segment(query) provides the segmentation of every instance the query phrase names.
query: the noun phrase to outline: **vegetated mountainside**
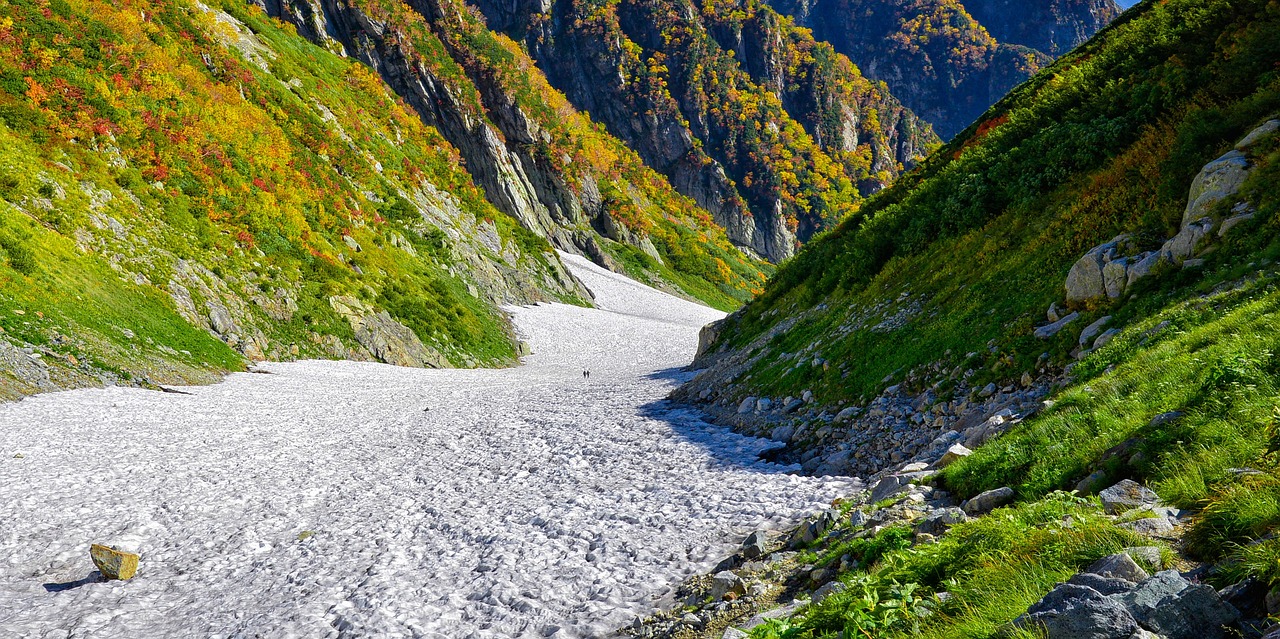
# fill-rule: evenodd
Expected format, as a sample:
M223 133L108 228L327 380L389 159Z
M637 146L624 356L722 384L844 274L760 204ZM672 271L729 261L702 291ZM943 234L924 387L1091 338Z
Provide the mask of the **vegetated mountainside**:
M813 29L814 36L852 59L869 78L886 82L892 92L919 116L933 125L942 139L950 139L1014 87L1056 57L1083 42L1121 13L1119 7L1111 0L774 0L771 5L800 24Z
M882 84L870 81L843 56L758 1L735 3L676 0L562 0L537 4L476 1L491 27L521 40L554 85L639 153L649 165L670 178L673 185L710 212L735 243L775 262L790 256L796 245L854 210L864 195L882 188L937 143L932 131L894 98Z
M1094 591L1065 589L1037 604L1041 597L1095 560L1139 542L1158 547L1156 568L1176 549L1181 567L1206 562L1198 578L1222 587L1253 578L1223 595L1250 620L1267 616L1262 596L1279 585L1280 491L1277 487L1276 424L1280 387L1275 316L1280 299L1280 195L1273 187L1280 169L1280 3L1272 0L1173 0L1139 5L1087 43L1023 84L913 173L869 201L858 216L811 243L777 272L761 297L705 333L701 374L677 393L740 427L789 444L781 455L819 473L878 473L860 515L821 537L839 546L811 561L852 588L784 623L763 625L753 636L813 637L874 627L876 636L991 636L1033 606L1098 628L1064 607ZM1008 509L963 525L964 514L912 531L933 507L998 489L964 508L972 515L1012 501ZM1236 611L1211 624L1181 595L1170 595L1163 606L1215 637ZM1092 494L1126 478L1154 490L1116 489L1142 499L1102 511ZM1115 615L1151 631L1161 624L1124 600ZM876 601L901 600L912 612L889 615ZM903 515L892 540L880 526ZM821 586L808 575L800 590Z
M513 40L487 29L477 11L460 0L416 0L408 4L383 0L261 3L268 13L294 25L300 34L333 51L344 53L369 65L433 127L460 151L466 166L493 205L560 249L587 254L599 263L645 281L728 309L746 298L763 277L763 265L730 247L705 210L672 189L669 182L649 169L635 153L574 107L547 80Z
M499 305L551 300L585 304L591 295L564 269L546 238L671 289L725 308L746 295L764 276L691 201L678 195L621 144L588 125L560 97L568 139L580 168L559 173L562 184L599 193L597 211L547 224L502 212L487 199L482 171L368 67L315 46L249 4L58 1L4 3L0 28L0 302L0 397L99 383L154 384L209 380L250 360L317 357L371 359L412 366L500 365L514 361L519 346ZM438 110L459 119L484 120L474 88ZM424 48L417 65L454 65L445 53Z

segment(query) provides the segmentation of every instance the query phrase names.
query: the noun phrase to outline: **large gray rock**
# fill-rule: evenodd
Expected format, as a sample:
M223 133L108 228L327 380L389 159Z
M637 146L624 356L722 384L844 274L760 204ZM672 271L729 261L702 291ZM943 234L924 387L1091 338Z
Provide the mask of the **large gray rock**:
M1048 339L1054 336L1064 328L1079 318L1079 312L1072 312L1072 313L1048 325L1036 328L1034 332L1034 336L1040 339Z
M889 498L907 489L909 482L908 478L896 475L888 475L876 483L871 492L870 502L874 504Z
M1081 347L1087 345L1093 338L1099 334L1104 326L1111 320L1111 316L1107 315L1100 318L1083 329L1078 339L1078 343Z
M1139 629L1138 623L1130 612L1119 602L1088 587L1074 584L1061 584L1014 621L1015 625L1022 628L1040 630L1050 639L1130 639Z
M744 540L741 551L745 558L752 559L757 558L767 553L766 546L767 541L765 531L755 531Z
M1134 590L1116 597L1116 601L1124 605L1138 622L1147 629L1170 639L1219 639L1225 636L1224 626L1234 623L1239 617L1239 612L1221 599L1216 590L1207 585L1191 584L1175 571L1170 570L1159 573L1138 585Z
M968 518L962 509L952 507L938 509L932 512L917 524L914 529L917 534L922 533L940 537L950 526L966 521Z
M1241 151L1247 151L1257 143L1275 135L1280 132L1280 119L1273 119L1266 122L1249 133L1235 145L1235 149Z
M753 396L748 396L739 405L737 412L739 414L746 414L751 413L754 409L756 404L757 398Z
M1012 502L1014 495L1013 489L1008 487L1002 487L986 491L964 502L961 507L966 514L973 516L984 514L996 508Z
M1104 266L1116 255L1117 243L1113 241L1092 248L1073 265L1069 271L1065 284L1066 292L1066 297L1069 302L1077 302L1101 298L1106 295L1103 271Z
M940 469L944 468L955 462L972 454L971 450L962 444L952 444L942 456L935 462L934 467Z
M1136 584L1149 578L1149 574L1141 567L1126 553L1117 553L1100 559L1091 564L1084 572L1111 578L1122 579Z
M1135 508L1155 505L1159 499L1156 493L1131 480L1125 479L1103 490L1099 494L1106 512L1113 515L1119 514Z
M1182 222L1182 227L1209 215L1214 205L1224 199L1234 196L1248 177L1250 172L1250 163L1244 153L1238 150L1232 150L1204 166L1200 172L1193 180Z
M1212 219L1202 218L1183 225L1178 234L1164 243L1160 252L1171 256L1175 264L1181 264L1201 253L1213 239L1211 233L1214 226Z
M746 592L746 584L744 580L736 574L730 571L726 570L714 575L711 587L710 595L712 599L717 600L723 599L728 594L741 595Z
M1174 525L1168 518L1162 517L1147 517L1129 522L1119 524L1119 526L1147 536L1157 536L1174 531Z

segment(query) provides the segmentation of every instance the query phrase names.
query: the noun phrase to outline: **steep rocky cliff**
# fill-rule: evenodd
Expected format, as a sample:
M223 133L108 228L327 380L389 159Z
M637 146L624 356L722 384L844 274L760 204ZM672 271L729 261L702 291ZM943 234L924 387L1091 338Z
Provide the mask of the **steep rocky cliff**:
M1053 59L1087 39L1121 12L1112 0L1034 0L1030 1L986 0L773 0L772 5L801 25L811 28L815 37L851 58L868 77L886 82L894 95L926 121L946 140L957 134L1012 88Z
M292 0L260 3L268 13L292 23L301 34L331 50L355 57L371 67L431 125L460 150L469 171L492 204L562 250L582 253L604 265L682 294L701 295L693 289L724 286L729 299L741 296L761 274L731 247L700 240L689 230L707 227L704 213L672 191L670 186L647 172L626 146L601 131L551 87L514 42L490 31L468 5L457 0L415 0L407 5L377 0L354 2Z
M577 105L634 148L648 164L670 178L673 185L710 212L736 244L774 261L790 256L796 244L854 210L862 196L882 188L905 168L914 164L936 141L931 131L881 86L864 78L853 64L770 9L753 1L740 5L659 0L604 2L565 0L536 4L477 1L490 26L522 39L541 69Z

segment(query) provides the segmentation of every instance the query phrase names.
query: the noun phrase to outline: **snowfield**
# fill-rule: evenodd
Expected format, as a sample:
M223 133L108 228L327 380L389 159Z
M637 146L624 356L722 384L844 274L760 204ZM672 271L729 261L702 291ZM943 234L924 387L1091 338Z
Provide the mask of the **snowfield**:
M570 255L564 260L597 296L601 311L551 303L513 310L516 323L535 353L519 368L499 370L423 370L362 363L317 361L264 365L272 374L235 374L215 386L184 388L190 396L112 387L56 393L0 405L0 636L39 637L369 636L406 637L600 637L652 610L685 575L714 566L752 529L786 525L855 489L850 479L798 477L756 458L770 443L733 434L663 402L695 351L698 329L721 314L644 287ZM97 582L87 548L95 541L133 546L143 554L139 576L128 582Z

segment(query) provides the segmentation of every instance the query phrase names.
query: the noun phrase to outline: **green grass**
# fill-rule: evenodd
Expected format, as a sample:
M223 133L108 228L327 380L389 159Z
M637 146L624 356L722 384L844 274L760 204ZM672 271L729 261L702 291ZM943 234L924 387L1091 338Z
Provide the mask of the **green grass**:
M991 637L1054 586L1097 559L1131 546L1148 544L1132 532L1116 527L1103 513L1097 502L1057 492L1039 501L1019 504L952 527L938 542L906 548L891 543L875 563L841 576L851 589L827 599L784 624L757 629L752 636L761 639L788 638L801 639L834 637L841 630L848 636L903 637ZM872 601L899 601L899 609L887 624ZM934 595L945 591L952 596L943 603Z

